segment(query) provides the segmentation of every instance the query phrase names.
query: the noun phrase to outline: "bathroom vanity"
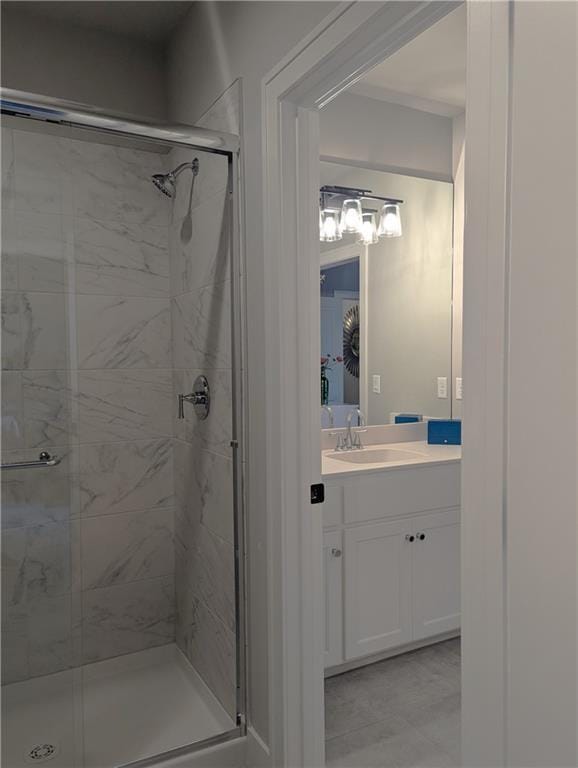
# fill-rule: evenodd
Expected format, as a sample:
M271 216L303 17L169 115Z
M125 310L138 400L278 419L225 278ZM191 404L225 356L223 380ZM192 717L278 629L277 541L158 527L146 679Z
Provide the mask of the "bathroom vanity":
M325 664L328 675L460 633L460 446L427 444L427 419L459 419L461 415L461 361L452 359L452 348L460 349L460 318L452 324L454 189L449 183L330 162L320 162L323 212L330 217L341 204L344 227L332 234L320 228L321 369L321 424L332 428L322 431L322 472L324 484ZM347 219L354 196L361 198L363 215L371 217L372 195L391 195L403 201L397 208L402 226L388 237L349 234ZM335 190L347 191L346 201Z
M333 447L334 439L324 432L323 440L322 469L325 486L324 524L325 630L325 671L330 674L458 633L460 626L460 446L428 445L425 439L425 424L416 425L370 427L364 435L365 447L360 450L336 452Z

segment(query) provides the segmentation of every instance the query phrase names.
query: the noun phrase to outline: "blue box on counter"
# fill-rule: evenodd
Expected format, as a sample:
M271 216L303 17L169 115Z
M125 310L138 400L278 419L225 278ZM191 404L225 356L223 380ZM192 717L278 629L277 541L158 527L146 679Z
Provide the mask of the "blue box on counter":
M428 423L428 444L461 445L461 420L430 420Z
M395 424L411 423L420 422L423 420L423 416L420 414L404 413L400 413L395 416Z

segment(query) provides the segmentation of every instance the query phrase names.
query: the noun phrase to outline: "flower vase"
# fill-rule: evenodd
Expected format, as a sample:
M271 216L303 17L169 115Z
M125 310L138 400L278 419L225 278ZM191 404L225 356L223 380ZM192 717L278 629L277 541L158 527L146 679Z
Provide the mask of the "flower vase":
M321 405L327 405L329 400L329 381L327 377L324 369L322 369L321 374Z

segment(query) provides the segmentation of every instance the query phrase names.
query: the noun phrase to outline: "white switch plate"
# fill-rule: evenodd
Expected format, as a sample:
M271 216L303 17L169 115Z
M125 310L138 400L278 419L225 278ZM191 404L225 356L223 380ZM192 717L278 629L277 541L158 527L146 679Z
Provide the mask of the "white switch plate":
M437 394L438 398L443 399L447 399L448 395L447 377L437 377Z
M463 396L462 377L456 377L456 400L462 400Z
M373 393L380 393L381 391L381 379L380 375L373 375L372 378L372 389Z

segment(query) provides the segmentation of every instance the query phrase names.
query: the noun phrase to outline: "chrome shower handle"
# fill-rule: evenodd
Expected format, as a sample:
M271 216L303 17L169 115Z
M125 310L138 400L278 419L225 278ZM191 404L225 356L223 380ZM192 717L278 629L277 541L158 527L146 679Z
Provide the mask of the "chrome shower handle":
M195 405L206 406L208 399L206 395L192 392L194 393L186 394L188 395L180 394L178 395L179 409L179 419L184 419L184 402L192 403L190 404Z
M183 421L184 417L184 403L186 398L191 397L183 394L179 394L178 397L178 419Z
M196 415L202 420L206 419L209 413L210 407L210 389L207 378L201 375L197 377L194 383L192 392L188 394L178 394L178 416L179 420L184 419L184 402L192 404Z

